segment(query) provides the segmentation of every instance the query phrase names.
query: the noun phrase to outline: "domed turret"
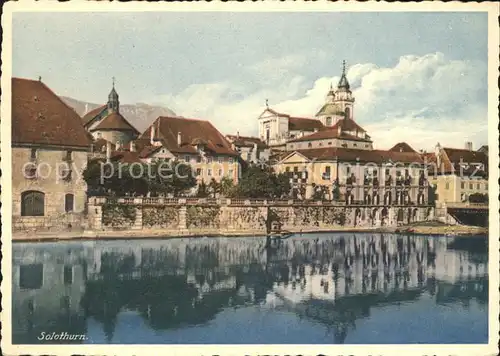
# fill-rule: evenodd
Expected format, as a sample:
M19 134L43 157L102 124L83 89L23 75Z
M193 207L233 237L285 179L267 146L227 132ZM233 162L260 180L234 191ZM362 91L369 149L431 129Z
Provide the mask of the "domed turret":
M112 89L108 96L108 105L107 103L108 108L110 111L119 112L119 97L115 89L114 82L114 77L113 80Z

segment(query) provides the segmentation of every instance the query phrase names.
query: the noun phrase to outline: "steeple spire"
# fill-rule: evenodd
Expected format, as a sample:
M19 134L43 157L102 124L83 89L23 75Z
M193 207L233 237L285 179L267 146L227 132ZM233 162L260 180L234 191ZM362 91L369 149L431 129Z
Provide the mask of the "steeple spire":
M108 110L118 112L119 110L119 97L115 89L115 77L112 77L112 87L111 91L108 96L108 102L107 107L108 105Z
M343 60L343 65L342 74L340 80L338 84L338 89L344 89L349 90L350 88L349 82L348 81L346 77L346 62L347 61Z

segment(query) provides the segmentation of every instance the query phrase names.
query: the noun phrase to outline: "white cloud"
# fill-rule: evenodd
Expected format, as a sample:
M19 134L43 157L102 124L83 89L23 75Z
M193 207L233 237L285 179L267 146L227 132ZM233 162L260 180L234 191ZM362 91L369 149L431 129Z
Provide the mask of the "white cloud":
M433 53L422 56L408 55L402 56L394 67L381 68L371 63L355 64L350 67L347 74L356 100L354 112L355 120L369 131L377 148L388 148L399 141L406 141L416 149L430 149L438 142L445 146L462 147L465 141L473 141L476 146L487 143L486 69L484 63L461 60L450 60L440 53ZM312 80L301 75L300 67L309 61L300 56L285 56L256 64L248 69L255 79L249 83L213 83L192 85L176 95L165 95L160 98L163 104L172 108L181 115L198 117L211 120L224 133L257 134L257 117L264 108L266 97L273 108L295 115L312 117L324 102L330 84L336 85L340 77L323 77ZM255 83L259 84L255 90Z

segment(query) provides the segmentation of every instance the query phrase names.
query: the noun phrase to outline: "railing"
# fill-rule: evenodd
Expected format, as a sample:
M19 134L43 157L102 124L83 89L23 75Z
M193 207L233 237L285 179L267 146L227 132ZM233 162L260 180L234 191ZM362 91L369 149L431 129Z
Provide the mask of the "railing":
M452 208L471 208L488 209L488 204L486 203L480 203L462 202L447 202L443 204L443 207Z

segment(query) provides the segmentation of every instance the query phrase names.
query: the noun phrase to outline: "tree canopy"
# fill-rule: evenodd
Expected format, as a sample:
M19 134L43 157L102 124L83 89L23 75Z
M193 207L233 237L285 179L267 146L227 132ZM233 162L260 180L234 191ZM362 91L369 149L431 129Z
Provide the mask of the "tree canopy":
M289 177L282 173L276 174L271 168L254 165L249 165L243 172L235 191L236 196L248 198L265 198L270 199L283 198L289 195L291 187Z
M100 159L90 160L83 173L83 177L87 184L89 195L111 195L122 196L127 195L138 196L150 194L152 196L171 194L177 196L187 191L196 185L196 180L194 177L192 169L189 165L174 160L170 161L161 161L150 163L135 163L127 164L116 162L111 162L107 163Z

